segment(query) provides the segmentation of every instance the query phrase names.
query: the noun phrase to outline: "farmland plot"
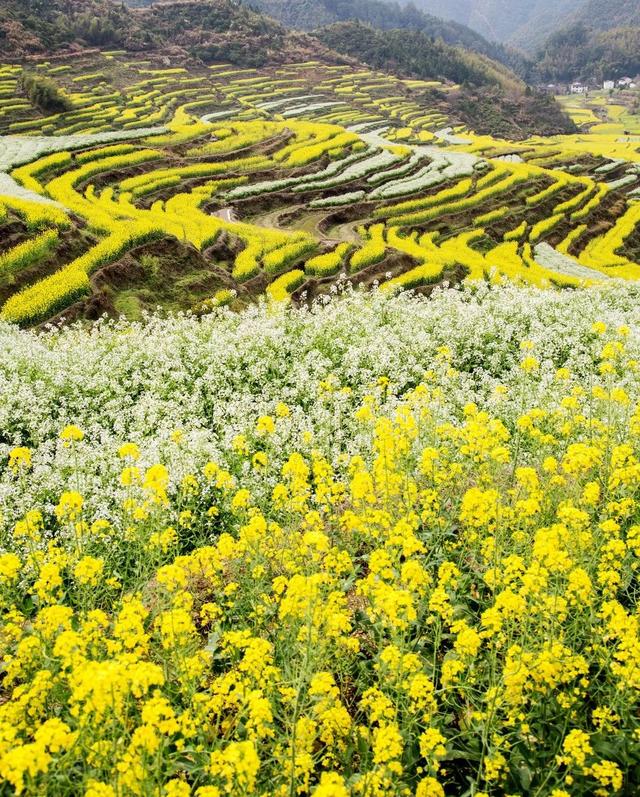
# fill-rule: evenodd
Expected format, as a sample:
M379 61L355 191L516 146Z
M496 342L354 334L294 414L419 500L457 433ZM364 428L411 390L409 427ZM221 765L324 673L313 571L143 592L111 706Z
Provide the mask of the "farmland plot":
M103 54L63 69L43 62L38 70L57 81L73 109L47 117L25 102L0 96L0 213L5 231L2 256L14 265L0 282L0 317L27 326L61 317L74 318L124 313L135 317L157 305L205 312L221 300L239 308L264 295L297 301L328 291L336 280L421 290L445 281L510 280L542 286L573 287L612 277L634 280L639 276L638 195L640 191L640 145L622 141L614 121L604 130L585 114L593 134L515 143L493 139L449 123L443 114L421 103L421 84L375 73L311 63L258 71L221 66L193 71L132 64L121 54ZM17 84L22 67L7 64L0 73L7 86ZM356 247L348 259L333 257L346 242ZM181 289L168 292L167 282L177 279Z

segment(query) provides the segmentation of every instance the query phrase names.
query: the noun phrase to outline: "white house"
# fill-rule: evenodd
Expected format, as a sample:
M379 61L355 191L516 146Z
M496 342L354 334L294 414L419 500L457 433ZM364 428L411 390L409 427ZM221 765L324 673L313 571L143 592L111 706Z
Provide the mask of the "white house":
M623 87L630 87L633 83L633 82L632 78L628 77L624 77L618 80L618 86Z
M605 80L603 83L603 88L605 91L612 90L615 88L615 81L613 80Z
M580 83L575 83L571 85L570 90L571 94L584 94L588 92L588 87Z

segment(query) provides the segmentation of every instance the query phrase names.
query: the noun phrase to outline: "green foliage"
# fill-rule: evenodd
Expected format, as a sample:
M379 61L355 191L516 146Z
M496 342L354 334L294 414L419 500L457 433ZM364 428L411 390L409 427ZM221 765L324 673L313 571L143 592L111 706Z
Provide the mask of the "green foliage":
M56 0L0 0L0 20L8 24L12 32L11 38L4 39L0 35L0 51L9 50L13 55L46 49L54 50L79 40L90 46L142 44L147 38L146 34L130 17L130 13L124 6L104 0Z
M338 23L322 29L314 34L326 45L340 53L355 57L373 67L418 78L447 79L457 83L467 83L475 85L513 85L519 82L508 69L486 57L445 44L442 40L435 40L422 31L402 29L382 30L355 21Z
M560 24L565 17L575 11L581 0L511 0L507 3L502 0L417 0L417 5L424 10L437 15L454 19L460 23L470 26L492 40L508 41L519 46L525 46L539 35L546 36Z
M463 47L488 56L519 70L525 66L519 54L487 39L466 25L453 21L448 10L435 16L421 11L414 5L402 5L396 2L385 2L381 0L301 0L294 2L287 0L254 0L254 4L263 11L289 27L304 30L312 30L335 23L357 20L378 29L409 29L419 31L434 39L440 39L447 44Z
M231 0L203 0L187 3L170 3L131 10L123 4L103 0L0 0L0 51L12 56L62 48L74 42L100 47L122 47L133 50L170 43L185 46L192 54L207 60L221 59L241 65L255 66L283 57L288 34L281 25ZM4 23L12 36L3 36Z
M640 8L636 0L587 0L578 13L578 19L584 22L593 28L599 30L605 30L628 26L640 26Z
M555 33L546 43L540 52L537 69L541 79L557 81L570 81L578 78L589 79L594 77L599 81L618 78L628 75L636 75L640 70L640 24L635 27L620 27L601 32L588 27L583 23L578 23Z
M575 125L552 96L543 91L534 90L520 91L506 91L499 87L491 86L472 87L464 86L458 91L447 93L446 100L454 115L470 128L479 134L488 134L496 137L520 140L531 135L547 135L568 134L576 132ZM438 93L432 91L425 98L426 102L431 95Z
M288 33L280 24L232 0L211 0L207 2L197 2L186 4L162 3L143 11L139 19L160 39L169 42L181 42L195 56L207 62L224 61L247 67L258 67L281 60L288 43Z
M156 276L158 273L162 264L160 258L153 255L146 254L141 256L139 261L144 270L152 276Z
M61 113L72 109L72 103L61 91L54 81L49 78L31 73L24 73L22 79L22 88L32 104L47 113Z

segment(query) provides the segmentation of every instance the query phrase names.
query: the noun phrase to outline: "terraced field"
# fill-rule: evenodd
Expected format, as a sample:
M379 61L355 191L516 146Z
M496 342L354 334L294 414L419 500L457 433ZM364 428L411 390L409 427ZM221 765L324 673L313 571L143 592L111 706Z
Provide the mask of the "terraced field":
M640 289L640 123L629 96L562 99L582 131L569 137L508 142L477 135L455 123L455 87L403 80L349 66L303 63L255 71L224 65L182 68L177 47L143 62L126 53L89 53L0 69L0 797L633 797L640 781ZM184 4L212 15L235 4ZM157 4L174 22L184 5ZM223 32L214 41L235 57Z
M114 52L28 65L0 65L0 317L28 326L56 319L95 318L105 313L136 317L157 306L201 312L223 302L239 308L265 295L271 300L307 301L347 278L358 285L380 284L383 290L430 290L434 283L507 279L542 286L572 287L615 278L640 278L640 119L598 97L590 107L566 104L584 130L579 135L514 143L479 136L456 125L428 102L435 85L347 67L308 63L264 70L242 70L223 64L201 69L173 68ZM19 91L24 70L55 80L71 109L47 117Z

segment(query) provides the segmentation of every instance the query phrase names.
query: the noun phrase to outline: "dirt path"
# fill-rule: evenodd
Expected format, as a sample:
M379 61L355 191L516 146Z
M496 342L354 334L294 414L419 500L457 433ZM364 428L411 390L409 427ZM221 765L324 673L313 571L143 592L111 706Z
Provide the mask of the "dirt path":
M325 236L341 241L353 243L360 245L363 241L356 228L364 224L367 224L369 220L365 219L360 219L347 222L331 227L326 231Z
M223 220L227 222L232 223L236 222L237 220L234 209L231 207L227 207L214 212L212 215Z

